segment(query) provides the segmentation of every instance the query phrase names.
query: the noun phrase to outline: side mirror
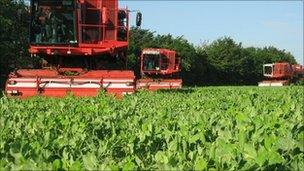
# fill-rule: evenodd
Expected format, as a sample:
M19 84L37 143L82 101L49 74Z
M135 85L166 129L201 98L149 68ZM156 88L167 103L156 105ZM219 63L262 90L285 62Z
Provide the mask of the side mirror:
M139 27L141 26L142 22L142 13L140 12L138 12L136 18L136 26Z
M126 11L122 10L119 10L118 15L119 20L125 20L127 18L127 14Z

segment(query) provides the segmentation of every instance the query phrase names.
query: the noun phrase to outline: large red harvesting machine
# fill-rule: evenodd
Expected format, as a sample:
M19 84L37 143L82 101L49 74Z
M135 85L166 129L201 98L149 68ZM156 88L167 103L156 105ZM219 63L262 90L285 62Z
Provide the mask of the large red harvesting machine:
M142 50L141 61L141 78L137 82L137 89L144 88L149 90L168 89L174 89L181 88L183 80L179 79L180 65L181 59L177 56L176 52L166 49L156 49L151 48Z
M263 65L263 69L264 77L267 79L259 83L259 86L283 86L288 85L293 82L295 82L299 80L304 78L304 67L300 65L292 65L288 63L275 63L271 64L267 64Z
M137 86L137 81L133 71L125 70L127 58L126 53L128 47L129 33L129 9L118 9L118 0L31 0L30 46L30 55L42 57L41 67L37 69L23 69L12 72L7 80L5 92L8 96L27 97L36 95L61 97L69 93L79 96L96 96L99 90L104 90L109 93L120 96L124 94L129 94L135 92L138 86L142 88L141 84ZM152 74L153 68L146 73L157 79L159 75L163 82L179 70L179 58L175 58L175 52L163 49L164 50L154 50L160 53L156 54L155 60L159 61L161 66ZM166 88L180 88L169 80L169 86L159 86L155 89ZM139 27L142 16L138 13L136 22ZM147 54L144 50L141 60L148 59ZM147 68L143 67L142 73L145 73ZM181 86L181 80L177 81ZM145 66L145 61L141 62ZM153 84L150 79L149 84ZM171 64L172 61L177 64Z

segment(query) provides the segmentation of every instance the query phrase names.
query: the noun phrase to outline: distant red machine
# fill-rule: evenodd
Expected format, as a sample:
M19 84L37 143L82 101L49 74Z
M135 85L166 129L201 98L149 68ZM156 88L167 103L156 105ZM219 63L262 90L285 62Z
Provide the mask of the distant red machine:
M142 51L141 60L141 78L137 82L137 89L145 88L149 90L168 89L177 89L182 87L182 81L179 77L181 59L177 56L176 52L168 49L149 48Z
M259 82L259 86L283 86L288 85L293 82L295 82L299 80L304 78L304 67L300 65L292 65L288 63L275 63L273 64L267 64L263 65L263 73L266 80Z
M5 93L9 96L14 96L24 98L37 95L61 97L71 93L77 96L95 96L101 90L117 96L134 93L137 88L143 88L142 84L145 80L137 81L133 71L125 70L126 66L129 35L129 9L118 9L118 0L58 0L54 1L46 0L31 0L30 46L29 52L33 57L37 56L41 58L41 67L34 69L22 69L11 73L6 83ZM175 52L167 50L154 50L159 54L153 54L159 57L159 69L155 68L147 71L145 67L146 62L142 62L144 65L142 72L150 76L154 75L153 80L159 75L162 79L161 84L157 83L157 88L170 88L181 87L174 81L168 80L164 81L165 77L168 78L176 73L179 69L179 58L175 58ZM137 26L140 26L142 17L141 13L138 13L136 19ZM149 89L154 89L152 80L148 81ZM147 59L148 52L144 50L142 59Z

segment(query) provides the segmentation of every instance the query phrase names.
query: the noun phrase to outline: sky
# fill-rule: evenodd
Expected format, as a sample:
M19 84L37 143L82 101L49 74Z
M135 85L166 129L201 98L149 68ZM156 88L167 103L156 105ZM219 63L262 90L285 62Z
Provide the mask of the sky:
M228 36L238 42L242 42L244 47L256 46L254 47L274 46L280 49L284 49L294 55L297 61L302 64L304 63L303 54L303 1L213 1L166 1L156 0L152 1L128 0L120 1L120 6L127 6L131 10L140 10L143 14L143 23L142 28L152 30L159 34L171 34L175 36L183 36L195 45L199 45L205 42L211 42L221 37ZM131 23L135 25L135 13L132 13L132 19Z
M143 14L143 23L142 28L154 31L158 34L171 34L175 36L183 36L195 45L199 45L205 42L211 42L221 37L228 36L239 42L245 47L253 46L257 47L274 46L280 49L284 49L294 55L297 61L302 64L304 63L303 46L303 9L304 1L205 1L171 0L167 1L163 0L120 0L120 7L128 6L129 10L140 10ZM135 13L132 13L131 24L135 25Z

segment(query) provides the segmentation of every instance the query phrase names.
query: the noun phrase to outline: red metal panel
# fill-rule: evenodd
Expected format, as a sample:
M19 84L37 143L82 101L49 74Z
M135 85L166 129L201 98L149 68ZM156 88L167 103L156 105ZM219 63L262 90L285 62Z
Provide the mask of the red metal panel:
M34 70L31 72L28 70L21 70L19 75L11 74L10 78L7 81L6 87L5 91L8 96L15 96L23 98L39 95L44 96L61 97L71 93L76 96L96 96L99 90L104 90L110 94L114 94L118 96L122 96L126 94L134 93L135 89L135 77L133 71L90 71L80 75L76 76L66 76L58 75L55 77L53 72L47 70L43 73L44 70ZM52 73L52 75L47 76L47 72Z
M182 80L180 79L161 79L157 80L149 79L141 79L137 81L137 86L136 84L137 89L145 89L153 91L161 89L180 89L182 86Z
M303 74L304 76L304 66L298 64L296 65L292 65L292 67L295 75L296 74Z
M293 75L293 71L291 65L288 63L276 63L272 66L274 66L273 76L272 77L277 79L280 78L291 78Z
M56 70L42 69L33 70L29 69L23 69L16 71L16 76L23 77L46 77L44 76L51 77L56 77L58 76L58 72Z
M104 54L111 54L118 50L123 50L127 48L128 44L128 42L120 41L105 41L101 44L87 44L79 43L79 46L77 47L56 46L31 46L29 50L31 54L36 54L57 55L66 56L79 55L89 55L93 57L97 55Z
M108 40L115 40L117 39L116 34L117 36L117 28L116 30L117 25L117 21L118 5L118 1L116 0L104 0L103 2L103 6L107 8L109 12L109 22L110 24L107 28L106 26L106 30L105 39Z

